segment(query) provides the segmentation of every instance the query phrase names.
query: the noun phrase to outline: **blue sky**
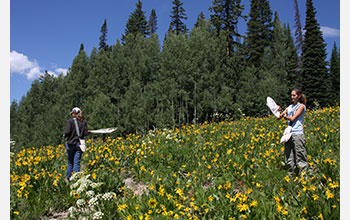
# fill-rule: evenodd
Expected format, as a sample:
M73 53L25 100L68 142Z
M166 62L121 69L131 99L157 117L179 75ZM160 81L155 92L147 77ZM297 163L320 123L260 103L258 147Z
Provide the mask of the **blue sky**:
M101 26L106 18L108 27L107 44L115 44L125 31L125 26L130 14L136 7L137 0L118 1L114 0L73 0L37 0L33 1L23 0L10 0L10 102L15 99L19 101L29 90L33 81L46 70L52 75L64 74L71 65L74 58L77 54L81 43L83 43L88 56L93 47L98 47ZM340 1L313 0L317 12L316 18L323 31L324 40L327 44L327 51L330 55L334 42L340 47ZM159 40L162 41L170 23L170 12L172 8L172 0L142 0L147 20L153 7L156 11L158 22L158 28ZM198 15L202 10L207 18L211 17L208 7L212 6L212 0L182 0L188 18L185 22L188 28L192 29ZM278 12L282 23L288 23L294 29L294 0L270 0L271 9ZM305 12L306 0L298 0L300 16L303 27L305 23ZM241 0L245 7L244 15L249 15L250 0ZM245 34L246 24L242 19L238 28L241 34Z

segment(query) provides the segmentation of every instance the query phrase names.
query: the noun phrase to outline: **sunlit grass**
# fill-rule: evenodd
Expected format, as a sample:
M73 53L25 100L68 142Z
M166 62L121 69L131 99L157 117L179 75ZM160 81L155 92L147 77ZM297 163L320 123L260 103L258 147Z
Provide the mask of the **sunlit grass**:
M79 215L86 215L96 219L109 219L112 215L125 219L318 219L339 219L340 201L339 174L340 122L339 107L331 107L307 112L304 125L309 166L308 172L299 176L288 176L284 168L284 146L279 142L286 125L286 121L279 121L272 117L258 118L244 118L240 120L184 126L173 130L164 129L151 131L146 135L131 134L124 138L87 141L87 151L83 154L81 178L85 178L92 183L100 183L104 186L95 191L93 195L100 195L98 204L91 205L91 189L87 188L78 192L72 191L73 180L69 185L64 182L66 167L66 151L64 145L25 149L11 157L11 217L21 219L35 219L41 216L49 216L58 211L65 211L73 217ZM132 178L135 184L134 188L126 187L123 180L127 178ZM147 190L141 194L135 195L136 186L144 186Z

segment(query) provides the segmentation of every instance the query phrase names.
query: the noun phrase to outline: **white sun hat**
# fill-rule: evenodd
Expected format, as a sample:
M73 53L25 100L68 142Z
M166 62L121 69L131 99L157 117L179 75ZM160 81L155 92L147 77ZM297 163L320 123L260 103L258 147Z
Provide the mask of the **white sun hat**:
M292 126L289 125L284 131L283 135L280 141L280 143L286 143L290 138L292 134Z
M70 114L74 113L78 113L82 110L80 108L76 107L74 107L70 113Z
M274 115L278 118L280 117L280 113L279 109L278 111L279 107L271 97L267 97L267 102L266 104Z

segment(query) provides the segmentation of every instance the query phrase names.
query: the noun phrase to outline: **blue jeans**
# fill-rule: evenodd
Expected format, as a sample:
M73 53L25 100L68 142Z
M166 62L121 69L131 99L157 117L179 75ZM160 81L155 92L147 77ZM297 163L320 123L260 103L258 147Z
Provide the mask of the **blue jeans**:
M69 180L72 174L72 172L79 172L80 170L80 164L82 152L80 148L80 143L78 144L66 144L67 153L68 157L67 178Z

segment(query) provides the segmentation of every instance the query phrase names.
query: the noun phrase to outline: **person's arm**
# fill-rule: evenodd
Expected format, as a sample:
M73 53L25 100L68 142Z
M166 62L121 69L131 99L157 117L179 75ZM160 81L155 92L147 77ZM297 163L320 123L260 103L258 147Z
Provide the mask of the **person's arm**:
M287 115L287 112L288 108L287 108L279 115L281 116L277 119L281 119L286 116L284 115ZM279 108L281 108L280 106Z
M67 122L65 130L63 136L65 136L66 137L70 135L71 131L71 120L67 120L69 121Z
M88 130L88 126L86 121L84 121L83 130L84 131L83 136L84 137L90 134L90 131Z
M304 105L300 105L296 112L295 113L292 117L286 116L284 116L285 118L286 119L292 122L293 122L301 115L304 110Z

